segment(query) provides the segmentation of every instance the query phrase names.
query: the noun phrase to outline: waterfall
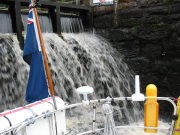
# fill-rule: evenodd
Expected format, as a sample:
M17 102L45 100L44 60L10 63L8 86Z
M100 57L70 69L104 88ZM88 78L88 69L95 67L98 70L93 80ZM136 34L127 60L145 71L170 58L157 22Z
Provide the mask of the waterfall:
M55 95L59 96L65 101L72 103L81 102L82 97L76 93L76 88L87 85L94 88L94 93L88 95L88 99L95 99L106 98L107 96L114 97L120 97L131 96L134 91L134 76L123 61L123 56L113 48L111 44L101 37L94 34L86 33L72 34L74 33L84 31L81 19L79 18L75 18L61 17L61 28L64 33L62 33L62 38L53 33L43 33L43 37L44 41L54 88L55 92ZM15 34L0 34L0 102L0 111L7 109L12 109L26 104L25 97L25 92L28 80L29 72L29 66L23 61L22 56L23 53L19 46L19 43ZM130 101L123 101L113 103L114 109L114 117L117 126L129 124L136 125L143 125L143 111L138 103ZM67 119L67 125L73 129L74 134L84 131L91 130L92 122L92 106L88 107L77 107L66 111ZM0 13L0 33L12 33L11 20L9 15L7 14ZM52 24L48 16L39 16L41 27L43 32L52 32ZM104 128L104 119L101 107L102 104L99 104L97 110L97 117L96 124L97 128ZM134 134L143 135L143 130L136 130L131 131L129 130L122 130L118 131L120 135L129 134ZM22 15L22 21L26 24L27 19L27 15ZM159 121L160 125L170 126L169 125ZM164 131L160 131L164 135L168 134ZM26 25L24 26L26 31ZM98 133L102 135L102 132Z
M0 13L0 33L13 33L12 28L12 23L11 19L10 14L6 13ZM39 15L39 19L42 31L43 32L53 32L53 30L51 20L47 15ZM27 23L28 15L25 15L23 14L21 15L24 28L25 32L27 29Z
M76 88L86 85L90 86L94 88L94 93L88 96L89 99L95 99L106 98L107 96L118 97L130 96L134 91L134 75L132 75L126 64L122 60L123 57L115 50L111 46L105 39L93 34L82 33L78 34L68 33L63 33L61 38L57 35L53 33L44 33L43 36L52 79L55 92L55 95L60 96L65 101L72 103L81 102L82 97L76 93ZM0 111L7 109L12 109L26 104L25 100L25 90L28 82L29 66L22 60L22 51L19 47L17 37L11 34L0 34L0 91L1 89L0 98L0 107ZM139 104L135 102L123 102L122 101L114 103L114 116L116 125L124 125L132 123L134 125L143 125L143 118L141 113ZM83 131L91 130L92 119L92 107L78 107L71 109L71 111L66 110L67 114L67 126L71 127L76 134ZM97 128L103 128L104 124L103 111L102 113L101 104L97 107ZM122 135L125 133L132 133L136 132L143 135L143 130L138 130L133 132L128 130L120 130L118 134ZM160 121L161 126L166 124ZM137 121L141 119L141 123ZM170 126L167 123L166 126ZM98 133L102 135L102 132ZM166 133L161 135L167 135Z
M29 66L23 61L22 56L22 51L18 45L19 43L17 39L17 36L12 34L0 34L0 81L0 112L6 109L12 109L22 105L26 104L25 99L25 90L27 85L27 81L29 70Z
M82 25L82 20L81 19L76 17L77 18L67 17L61 17L61 31L65 33L73 33L84 32L83 23Z
M134 91L134 75L132 75L127 66L122 60L123 57L115 50L111 46L106 40L94 34L80 33L81 34L66 33L62 34L63 38L61 38L57 35L53 33L44 33L43 37L47 54L52 79L55 92L55 95L60 96L65 101L72 103L81 102L82 98L76 92L76 88L86 85L90 86L94 88L94 93L88 96L89 99L95 99L106 98L107 96L118 97L130 96ZM26 104L25 99L25 90L27 85L29 72L29 66L22 60L22 51L19 47L17 37L12 34L0 34L0 100L0 111L7 109L12 109ZM127 125L125 124L139 125L143 126L143 117L140 106L135 102L123 102L121 101L114 104L114 116L116 125ZM71 127L74 133L76 134L83 131L91 130L92 119L92 106L90 107L79 107L71 109L71 111L66 110L67 114L67 126ZM101 104L97 107L97 128L103 128L104 124L103 111L102 113ZM126 133L143 135L143 130L134 130L133 131L127 129L118 131L120 135L122 135ZM159 121L160 125L169 126L169 125ZM163 135L167 135L165 131L162 131ZM139 123L138 120L142 120ZM98 133L102 135L102 132Z
M53 30L51 20L49 17L50 16L44 15L39 15L38 18L39 16L40 27L41 25L42 32L50 32L48 33L53 32ZM27 29L27 23L28 15L21 14L23 15L21 15L23 21L24 27L25 32Z
M80 18L76 17L62 17L60 18L61 24L61 31L65 33L73 33L84 32L83 23L82 25L82 20ZM52 24L51 20L49 16L41 15L39 15L40 27L41 25L42 32L53 32ZM22 16L25 32L27 29L27 22L26 24L28 17L27 15L22 15L24 14L20 15Z
M5 13L0 13L0 33L12 33L12 29L11 18L9 14Z
M81 18L77 17L62 17L60 18L61 24L61 31L64 33L75 33L84 32L84 30ZM13 33L12 28L12 23L11 19L10 14L6 13L0 13L0 33ZM51 33L53 32L53 28L51 20L49 15L47 14L40 15L42 14L39 15L39 20L42 32L46 32ZM27 23L28 15L26 14L22 14L21 17L24 28L25 33L27 29Z

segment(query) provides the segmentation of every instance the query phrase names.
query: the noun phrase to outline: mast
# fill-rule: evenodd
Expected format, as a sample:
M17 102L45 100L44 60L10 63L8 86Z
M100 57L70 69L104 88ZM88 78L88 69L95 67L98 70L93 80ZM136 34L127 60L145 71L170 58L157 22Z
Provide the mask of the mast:
M34 8L34 12L36 20L36 22L38 30L39 37L40 41L42 54L43 58L44 67L47 79L48 87L50 91L51 96L53 100L54 105L54 109L57 110L57 107L55 99L53 86L51 77L49 68L46 54L45 49L44 43L41 30L39 20L37 13L37 9L35 8ZM35 6L35 4L34 0L32 0L33 4L33 6Z

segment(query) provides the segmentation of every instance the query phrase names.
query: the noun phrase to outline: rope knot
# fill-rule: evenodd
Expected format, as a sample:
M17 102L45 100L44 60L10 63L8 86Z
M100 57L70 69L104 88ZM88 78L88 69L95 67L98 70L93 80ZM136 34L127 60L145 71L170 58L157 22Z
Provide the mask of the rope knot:
M112 113L113 113L112 106L108 103L104 103L106 104L102 104L104 105L102 106L106 115L108 115Z
M118 135L116 130L114 121L113 116L112 112L113 114L113 108L110 103L111 103L110 100L108 100L108 97L107 100L109 102L107 102L104 104L102 106L106 115L105 126L104 135Z

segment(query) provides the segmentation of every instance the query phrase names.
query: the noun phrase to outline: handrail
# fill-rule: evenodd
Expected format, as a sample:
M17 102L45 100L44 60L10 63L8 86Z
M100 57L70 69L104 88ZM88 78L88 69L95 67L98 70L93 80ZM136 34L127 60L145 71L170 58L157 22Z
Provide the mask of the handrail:
M171 128L164 128L152 127L138 126L116 126L117 129L122 128L140 128L153 129L159 129L164 130L168 130ZM79 135L84 135L89 133L93 133L93 131L87 131L82 133L76 134ZM104 128L100 128L102 129L96 129L95 132L104 130Z
M28 121L24 122L21 126L19 126L14 134L14 135L18 135L17 134L22 127L23 129L23 127L28 125Z
M168 101L173 105L174 109L174 110L173 114L176 115L177 107L176 109L176 104L174 103L175 102L168 98L158 97L157 97L157 100L164 100ZM175 121L173 120L172 119L170 131L170 135L172 135L174 132L173 127L174 129Z
M152 127L136 126L119 126L115 128L142 128L157 129L170 130L170 134L168 135L172 135L174 131L173 129L175 124L175 121L173 120L172 119L171 126L170 128L164 128ZM18 127L18 128L15 133L15 135L17 134L20 129L29 124L29 122L27 121L23 121L25 122L22 122L13 126L0 131L0 134L5 133L7 133L14 130L14 129ZM92 104L100 102L107 102L108 100L111 101L128 100L132 100L132 98L130 97L121 97L117 98L102 99L96 100L90 100L89 103ZM52 110L49 112L54 113L58 111L67 109L75 107L84 105L85 104L81 102L81 103L72 104L68 105L63 105L65 106L60 107L56 110ZM173 105L174 109L174 110L173 114L176 115L176 105L173 100L170 99L170 97L157 97L157 100L163 100L168 101ZM45 114L40 114L42 115L39 115L35 117L32 117L36 120L40 118L45 117ZM88 132L84 132L77 135L82 135L86 133L91 133L94 131L86 131ZM101 129L93 129L95 132L98 131L105 129L103 128ZM145 97L145 101L147 98L148 97Z
M65 105L61 107L56 110L51 110L50 113L55 113L57 111L64 110L70 108L80 106L84 104L82 103L75 103L77 104L66 105L68 106ZM5 129L0 131L0 134L5 133L7 133L14 130L16 128L24 124L25 123L27 122L25 121L20 123L19 123L10 127L6 128ZM45 117L45 114L41 114L36 117L33 118L36 120L40 118Z

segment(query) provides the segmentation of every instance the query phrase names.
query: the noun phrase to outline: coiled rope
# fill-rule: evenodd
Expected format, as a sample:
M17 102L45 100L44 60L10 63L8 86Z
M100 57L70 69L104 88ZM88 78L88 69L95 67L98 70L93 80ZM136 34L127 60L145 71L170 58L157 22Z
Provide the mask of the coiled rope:
M104 135L118 135L116 130L113 116L113 110L111 105L109 104L110 102L103 104L102 106L104 110L106 117L105 124Z

